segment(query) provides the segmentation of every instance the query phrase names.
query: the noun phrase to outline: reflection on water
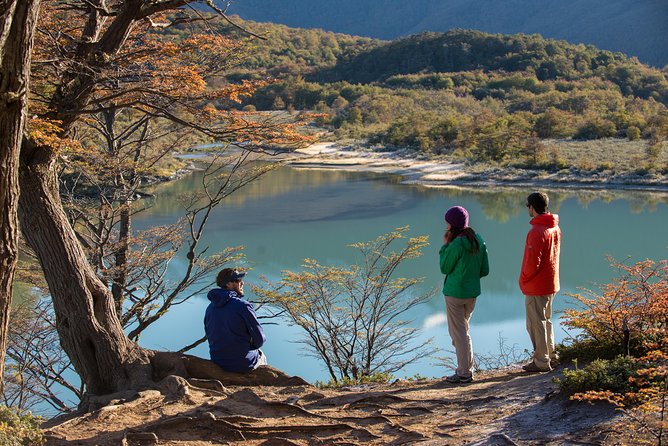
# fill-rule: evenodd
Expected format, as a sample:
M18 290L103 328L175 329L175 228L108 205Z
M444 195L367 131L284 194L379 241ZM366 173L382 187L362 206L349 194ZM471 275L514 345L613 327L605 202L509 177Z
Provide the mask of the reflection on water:
M524 302L516 283L529 219L524 204L530 189L439 189L402 185L400 177L352 172L295 170L283 167L271 172L229 198L212 216L204 243L214 252L228 246L244 245L250 268L249 282L256 283L261 274L275 281L285 269L299 269L304 258L313 258L322 263L344 264L354 262L355 251L346 246L353 242L370 240L397 227L411 225L411 235L430 235L431 244L422 257L407 263L401 271L401 275L425 278L424 287L441 289L442 277L438 269L438 254L444 229L443 212L456 203L465 206L471 214L471 226L483 236L488 245L491 273L483 282L483 290L472 319L472 334L476 352L496 351L499 334L522 349L531 347L524 328ZM554 303L557 311L569 304L566 293L607 281L615 274L608 266L607 255L620 259L667 258L668 241L665 228L668 221L668 195L642 192L550 190L551 210L560 215L563 234L561 292ZM148 347L179 348L202 336L202 315L207 302L203 297L173 311L142 339ZM301 356L300 331L280 324L267 326L270 341L266 345L270 363L293 374L299 374L310 380L325 378L324 370L314 358ZM151 211L138 215L135 228L174 222L181 213L176 197L201 185L201 174L194 174L179 181L158 187ZM451 349L444 316L444 305L440 295L410 314L414 325L424 327L424 338L434 337L439 346L446 350ZM443 375L446 371L434 366L435 358L425 358L421 363L406 370L404 374ZM192 353L207 356L206 346L202 346ZM177 272L186 262L175 262L173 272ZM563 339L567 334L557 329L557 339Z
M358 173L342 171L330 171L317 174L313 171L302 171L295 169L281 167L264 175L261 180L252 182L239 191L231 195L225 200L227 207L241 206L248 201L257 200L271 201L276 200L273 206L274 210L285 208L300 218L312 218L302 212L295 213L294 203L284 207L280 200L298 200L305 201L316 200L320 203L324 202L331 206L334 199L338 199L349 190L356 189L355 183L366 182L366 177ZM152 203L151 215L169 215L183 211L177 197L202 187L203 172L197 172L176 182L162 184L155 187L152 191L157 197ZM380 196L363 188L347 200L353 200L350 204L354 205L354 196L360 194L360 201L366 195L378 198ZM346 214L352 206L345 206L346 200L338 200L334 208L340 209L342 214ZM329 214L328 206L324 205L317 213ZM387 194L384 205L392 205ZM319 195L313 195L312 190L319 190ZM382 203L369 203L371 208ZM315 207L308 207L313 211ZM336 184L335 188L329 187Z
M657 210L659 206L668 204L668 193L615 190L572 190L548 190L550 198L550 208L552 212L559 213L562 203L575 199L581 208L587 208L592 204L598 202L609 204L615 201L624 201L632 213L653 212ZM446 193L449 198L455 201L457 197L475 197L480 205L482 211L486 217L499 223L504 223L519 214L524 214L525 210L526 197L531 189L509 187L497 188L462 189L458 187L441 189L425 188L440 194Z

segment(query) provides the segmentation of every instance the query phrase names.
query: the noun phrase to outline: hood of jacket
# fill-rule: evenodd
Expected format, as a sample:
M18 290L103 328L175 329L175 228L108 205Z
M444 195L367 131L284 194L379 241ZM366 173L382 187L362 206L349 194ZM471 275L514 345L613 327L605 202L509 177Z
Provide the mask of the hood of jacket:
M242 298L243 296L234 291L220 288L216 288L208 291L207 297L212 303L214 307L222 307L228 303L232 298Z
M559 218L557 214L552 214L548 212L544 214L540 214L533 218L530 222L533 225L538 225L545 226L549 228L556 227L559 222Z

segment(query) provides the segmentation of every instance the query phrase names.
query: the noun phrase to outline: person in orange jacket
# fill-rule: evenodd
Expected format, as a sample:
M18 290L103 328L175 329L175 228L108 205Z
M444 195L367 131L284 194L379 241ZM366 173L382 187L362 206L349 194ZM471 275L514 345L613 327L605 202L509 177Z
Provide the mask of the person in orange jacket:
M526 327L534 348L533 356L531 362L522 367L526 372L550 372L558 360L554 350L554 336L552 322L552 304L555 294L560 290L559 275L560 249L562 234L558 225L559 219L558 215L548 212L549 198L547 194L540 192L534 192L528 196L526 204L531 221L531 228L527 235L519 281L519 288L525 296L526 318Z

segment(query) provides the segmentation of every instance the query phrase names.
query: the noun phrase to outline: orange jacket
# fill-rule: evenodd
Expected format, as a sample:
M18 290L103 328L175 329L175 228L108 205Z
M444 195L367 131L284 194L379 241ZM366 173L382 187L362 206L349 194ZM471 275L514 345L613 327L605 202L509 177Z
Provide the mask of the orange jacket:
M527 235L519 282L520 289L525 296L541 296L556 293L560 290L559 275L559 266L561 235L561 231L558 225L559 220L558 215L549 213L539 214L530 221L532 227Z

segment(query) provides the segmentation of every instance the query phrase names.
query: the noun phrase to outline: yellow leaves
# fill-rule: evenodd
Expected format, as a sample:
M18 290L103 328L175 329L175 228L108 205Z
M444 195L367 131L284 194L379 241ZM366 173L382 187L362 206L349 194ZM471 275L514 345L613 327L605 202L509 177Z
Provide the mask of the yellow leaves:
M169 93L176 98L183 97L191 97L199 95L206 91L206 82L199 67L195 66L169 66L166 64L158 63L157 68L153 73L150 84L152 89L165 93Z
M213 140L256 151L292 148L310 142L314 139L301 134L292 117L283 116L276 119L269 113L248 113L225 110L234 107L266 85L267 81L249 81L229 82L224 74L240 60L246 50L244 44L219 35L207 34L194 34L184 37L184 32L153 32L163 23L169 20L171 16L155 15L145 20L128 21L127 35L117 29L119 39L110 39L106 35L113 17L99 21L99 28L84 37L90 19L95 19L93 9L55 8L53 2L45 4L40 27L45 31L38 34L39 43L36 49L41 63L33 65L33 87L35 94L30 106L31 112L43 116L57 116L64 124L60 130L56 122L32 120L30 137L39 145L51 147L67 155L70 168L83 170L90 180L101 178L124 184L123 176L143 175L145 165L152 169L159 158L147 161L147 153L155 154L157 145L181 147L199 139ZM144 133L130 121L119 120L110 125L106 114L111 111L148 116L150 125ZM85 141L86 150L74 141L58 137L75 129ZM131 140L138 161L132 161L127 154L111 155L105 152L128 152ZM116 7L124 2L113 2Z
M224 57L228 55L239 47L237 43L226 37L218 35L206 34L195 34L181 42L180 46L180 50L192 55L199 54L206 54L210 57Z
M299 305L305 305L318 301L326 301L332 304L337 301L353 298L355 293L354 288L364 284L367 293L376 294L370 289L383 288L388 291L388 295L399 292L419 283L422 279L410 278L390 277L398 264L407 259L421 255L419 248L425 245L428 237L424 236L409 238L405 246L397 251L388 251L391 243L399 239L405 238L405 233L410 228L406 226L389 233L382 235L370 242L356 243L349 245L362 251L364 261L360 264L347 267L325 266L310 258L304 259L301 272L283 271L283 278L280 284L281 293L279 297L285 302L289 300L294 303L299 300ZM296 297L301 295L301 300Z
M180 53L180 46L173 42L168 41L166 42L161 42L161 46L159 49L162 55L167 58L171 58L178 57ZM156 41L156 50L158 44ZM147 59L148 61L148 54Z
M407 258L404 254L409 248L403 245L394 252L390 242L403 237L406 228L401 228L394 232L381 236L370 242L352 245L363 250L363 256L357 264L342 267L321 265L317 260L305 258L301 272L283 271L281 282L272 290L263 294L273 298L272 304L289 317L290 321L305 330L307 335L303 342L318 356L325 360L332 378L370 376L375 372L394 371L428 354L430 339L418 345L411 344L417 330L407 326L408 322L401 319L405 312L429 299L433 293L415 293L410 287L419 283L420 279L407 279L393 277L401 261Z
M173 41L158 35L146 35L143 39L139 39L128 53L129 58L119 60L119 64L137 73L142 73L149 81L152 89L161 92L168 92L178 97L186 98L204 94L207 90L207 78L218 74L226 65L235 60L233 54L237 47L235 43L225 37L201 34L197 34L180 41ZM229 96L238 98L246 90L251 90L248 82L237 89L230 88ZM225 93L221 92L214 94L208 92L208 98L225 97ZM143 77L138 77L136 81L141 82Z
M591 403L599 401L606 401L612 404L617 405L621 405L623 402L623 398L621 395L614 393L610 391L588 391L588 392L576 394L570 397L571 400L580 401L590 402Z
M28 136L36 145L50 148L56 152L60 152L70 150L80 150L81 148L79 141L68 138L64 138L60 136L62 130L60 126L60 122L36 117L29 118L27 125Z
M257 89L261 88L268 83L265 81L254 81L244 80L239 84L230 84L216 90L209 94L208 97L212 99L226 99L240 104L243 97L251 97Z
M631 265L612 263L623 274L612 282L602 287L599 293L584 289L583 293L570 295L581 304L579 308L565 310L565 322L567 326L583 330L585 336L601 341L608 341L621 345L624 335L624 330L628 329L631 337L645 344L646 350L651 348L650 343L668 348L665 331L668 323L668 267L666 261L645 260Z
M208 124L208 130L214 134L229 135L237 145L253 150L258 146L266 148L270 146L284 146L295 147L307 144L315 140L311 137L299 133L297 124L276 119L271 113L255 112L244 112L233 110L221 110L209 104L202 107L194 116L199 125Z
M422 255L421 249L429 245L427 236L412 237L407 240L405 247L401 251L395 252L386 252L388 246L397 240L406 239L405 234L410 228L407 226L397 228L393 231L383 235L370 242L362 243L356 243L349 245L359 250L364 255L368 255L372 253L381 253L388 263L393 264L398 263L406 259L416 258Z
M216 108L211 105L207 105L202 108L202 114L205 119L209 122L214 121L218 119L220 115L220 112Z

